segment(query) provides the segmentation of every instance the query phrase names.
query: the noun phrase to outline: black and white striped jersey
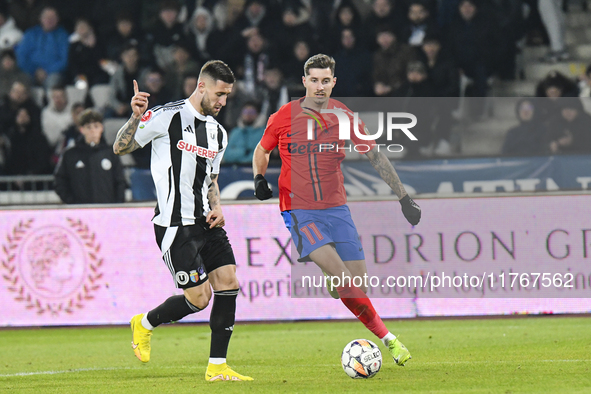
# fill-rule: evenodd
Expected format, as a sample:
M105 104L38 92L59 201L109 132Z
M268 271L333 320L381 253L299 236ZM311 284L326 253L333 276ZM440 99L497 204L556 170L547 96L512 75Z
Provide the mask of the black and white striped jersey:
M143 115L134 138L141 147L152 141L151 171L156 189L157 199L156 213L153 219L154 224L165 227L195 224L195 220L206 215L210 210L207 194L211 182L210 175L219 173L220 165L227 143L227 132L213 117L200 114L187 99L152 108Z

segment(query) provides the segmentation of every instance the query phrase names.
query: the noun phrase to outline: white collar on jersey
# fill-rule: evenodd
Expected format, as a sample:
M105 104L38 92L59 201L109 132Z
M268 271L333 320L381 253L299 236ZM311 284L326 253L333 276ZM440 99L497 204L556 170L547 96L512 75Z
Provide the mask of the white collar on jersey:
M206 121L208 117L198 112L195 108L191 103L188 98L184 100L186 104L189 109L195 117L202 121Z

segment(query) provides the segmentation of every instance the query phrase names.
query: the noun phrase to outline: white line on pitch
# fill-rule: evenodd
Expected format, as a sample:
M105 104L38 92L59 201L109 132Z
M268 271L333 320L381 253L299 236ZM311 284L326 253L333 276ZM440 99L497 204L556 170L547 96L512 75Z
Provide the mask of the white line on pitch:
M105 368L84 368L63 370L53 371L45 371L23 372L16 373L10 374L0 374L0 377L14 377L21 376L44 375L51 375L58 374L73 373L93 371L103 371L126 370L140 370L144 368L138 367L107 367ZM199 367L181 366L163 366L157 368L162 369L178 369L193 368L197 368Z

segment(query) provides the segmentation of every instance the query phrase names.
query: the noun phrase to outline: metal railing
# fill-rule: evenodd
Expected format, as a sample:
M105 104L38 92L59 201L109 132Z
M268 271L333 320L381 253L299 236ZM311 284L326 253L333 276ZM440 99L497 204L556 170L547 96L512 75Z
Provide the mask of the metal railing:
M54 175L18 175L16 176L0 176L0 206L13 205L46 204L57 204L62 202L54 190Z

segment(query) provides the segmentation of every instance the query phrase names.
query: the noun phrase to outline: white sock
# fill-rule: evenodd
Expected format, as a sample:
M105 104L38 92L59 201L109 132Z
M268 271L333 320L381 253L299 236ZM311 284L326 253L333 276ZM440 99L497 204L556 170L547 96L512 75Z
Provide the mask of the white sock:
M143 317L141 321L142 326L147 329L149 330L153 330L154 328L150 323L147 318L147 312Z
M382 338L381 339L385 346L389 346L388 345L390 341L395 339L396 337L395 335L389 332Z
M226 362L226 358L209 358L209 363L212 364L218 365L225 364Z

